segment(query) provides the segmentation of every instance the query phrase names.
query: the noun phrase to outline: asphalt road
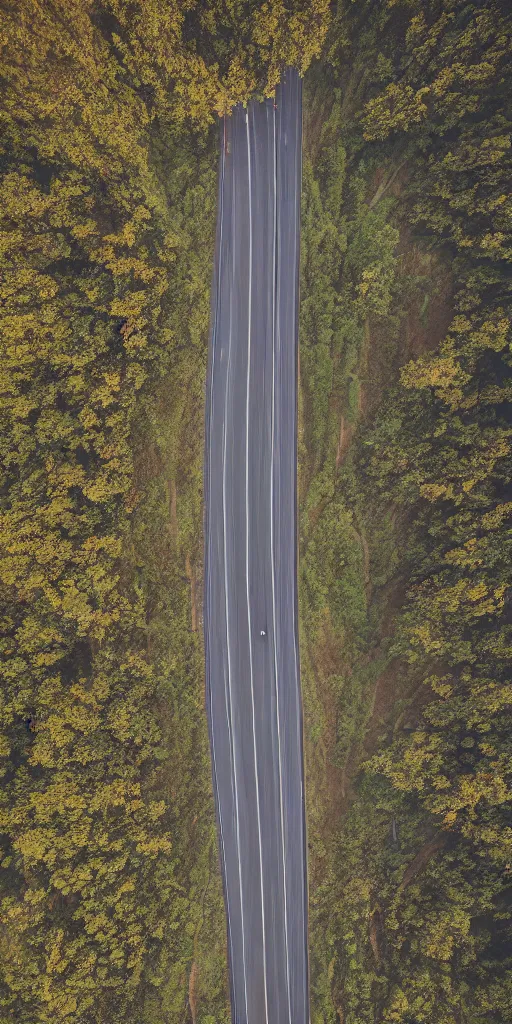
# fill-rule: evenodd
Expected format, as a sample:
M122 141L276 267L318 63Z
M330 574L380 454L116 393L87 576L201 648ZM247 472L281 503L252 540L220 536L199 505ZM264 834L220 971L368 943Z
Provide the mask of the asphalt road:
M217 816L227 918L232 1011L234 1024L306 1024L308 1019L307 889L301 710L297 626L296 545L297 336L301 155L301 82L297 73L288 70L277 92L276 106L270 101L237 108L224 126L221 148L217 242L207 394L205 619L207 702Z

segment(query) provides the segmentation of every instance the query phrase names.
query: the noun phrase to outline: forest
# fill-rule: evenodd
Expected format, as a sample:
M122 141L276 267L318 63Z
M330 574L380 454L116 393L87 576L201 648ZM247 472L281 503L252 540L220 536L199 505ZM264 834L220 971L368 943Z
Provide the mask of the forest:
M202 615L204 397L215 226L219 121L236 103L273 94L283 67L291 63L305 76L300 335L299 478L299 586L309 848L311 1024L507 1024L512 1019L510 602L512 226L512 14L507 0L129 0L1 0L0 285L0 1024L228 1024L225 927L204 706Z
M510 534L511 120L510 87L512 22L507 4L419 3L338 4L322 60L306 79L301 342L301 526L302 666L308 753L313 1021L455 1024L509 1021L512 1012L510 920Z

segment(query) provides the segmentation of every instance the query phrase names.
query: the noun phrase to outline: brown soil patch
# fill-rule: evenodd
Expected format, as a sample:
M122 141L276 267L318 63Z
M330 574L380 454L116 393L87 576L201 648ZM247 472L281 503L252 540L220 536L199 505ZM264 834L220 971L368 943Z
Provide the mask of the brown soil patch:
M157 444L153 442L146 442L144 445L136 447L135 452L133 482L134 480L134 487L138 490L142 490L147 484L161 473L163 468L162 459Z
M367 316L364 327L364 339L361 349L358 366L359 387L355 422L349 422L345 416L342 401L340 412L340 429L336 457L336 470L338 470L350 447L359 421L366 415L368 404L368 399L366 383L368 375L368 368L371 343L371 336L370 321Z
M398 196L407 178L407 173L406 160L397 166L393 166L389 169L381 167L376 173L373 184L375 191L368 203L368 209L371 210L377 203L382 198L388 193Z
M353 429L352 425L346 423L343 413L340 418L340 430L336 456L336 470L338 470L345 455L351 443L353 435Z
M185 571L190 584L191 596L191 627L193 632L196 632L198 628L198 617L196 595L196 584L194 568L191 562L190 554L187 552L185 560Z
M405 870L398 892L402 892L410 883L424 868L433 855L441 851L445 846L448 840L448 833L441 832L430 839L424 844Z
M445 337L453 317L453 278L446 257L441 253L426 252L415 242L409 225L403 224L400 228L399 253L401 260L400 277L411 280L420 278L425 280L425 288L408 306L402 336L401 355L401 363L435 349Z
M361 745L359 741L355 739L350 746L341 774L341 798L338 809L340 815L347 811L354 797L353 782L359 771L359 767L361 760Z
M337 697L330 682L331 677L342 673L342 654L339 640L334 631L329 610L325 609L321 635L314 649L308 644L308 658L315 681L316 696L321 706L323 722L322 735L314 750L310 748L306 758L307 762L318 777L312 787L313 792L317 792L321 787L322 797L322 819L320 829L323 837L332 833L332 823L338 814L344 791L342 769L335 762L334 754L337 740L336 707Z
M384 928L384 922L383 915L379 907L376 907L371 914L369 924L369 935L370 943L377 966L380 967L381 961L381 951L383 942Z
M367 757L371 756L379 747L382 734L389 731L391 727L397 695L399 689L398 685L401 671L401 666L399 660L393 660L379 676L376 681L371 709L365 734L364 745L364 752Z
M169 506L170 520L170 531L173 542L176 545L178 541L178 530L177 507L177 493L176 482L173 477L168 483Z
M196 980L198 971L196 962L194 959L189 976L188 999L192 1024L196 1024L197 1010L196 991L195 993Z
M332 99L326 95L324 90L320 89L309 94L307 103L303 105L303 125L304 151L314 163L317 158L322 141L323 128L328 118L332 103Z

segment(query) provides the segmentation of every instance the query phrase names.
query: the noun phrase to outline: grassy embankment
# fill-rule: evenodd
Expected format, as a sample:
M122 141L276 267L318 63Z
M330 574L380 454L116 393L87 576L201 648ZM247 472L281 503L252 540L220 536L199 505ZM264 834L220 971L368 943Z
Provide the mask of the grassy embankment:
M153 394L138 406L133 428L135 510L127 544L129 571L143 591L148 627L148 653L160 679L157 710L166 756L158 789L171 811L172 857L177 885L175 901L181 908L177 949L167 949L170 971L155 1000L156 1019L194 1020L210 1024L229 1020L226 965L225 924L211 786L211 769L204 701L204 653L202 623L204 401L216 200L216 163L217 133L213 131L199 160L196 152L179 156L174 168L162 166L161 173L169 192L168 201L173 213L173 230L183 235L184 252L171 277L169 330L181 340Z
M510 58L503 10L462 12L447 4L448 22L430 7L406 35L411 13L381 4L357 13L343 7L328 42L325 66L310 73L306 89L302 251L300 371L300 603L310 867L310 933L313 1022L468 1024L509 1020L511 1004L507 952L509 904L506 777L510 767L506 605L509 426L504 401L509 392L510 279L507 270L506 184L509 165L505 87Z

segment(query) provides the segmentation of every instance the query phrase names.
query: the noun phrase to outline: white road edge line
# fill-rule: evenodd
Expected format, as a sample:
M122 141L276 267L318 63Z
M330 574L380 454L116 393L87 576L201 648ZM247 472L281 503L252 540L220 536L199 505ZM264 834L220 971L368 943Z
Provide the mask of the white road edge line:
M265 1019L268 1024L268 1006L266 962L265 917L264 900L261 822L257 751L255 725L255 713L252 644L252 628L250 604L249 579L249 409L251 346L252 284L252 231L251 162L249 120L249 108L246 115L247 153L248 159L249 223L249 277L248 300L248 342L247 365L246 410L246 585L250 673L253 743L254 759L260 868L261 911L262 917L263 962L263 972L265 1007Z
M276 631L275 566L274 539L274 460L275 426L275 371L276 349L276 327L279 332L279 288L276 289L276 275L278 236L277 217L277 153L276 130L276 112L273 108L273 179L274 187L273 232L273 271L272 278L273 300L272 351L272 405L271 418L272 426L271 449L270 490L271 515L270 520L271 572L272 590L274 657L276 700L278 751L281 838L283 873L285 942L286 960L286 978L289 1024L292 1024L291 1017L290 973L288 935L287 887L286 874L285 838L284 820L280 721L279 688Z
M245 1015L248 1020L247 978L243 900L242 868L240 852L240 822L237 783L237 762L235 741L232 725L233 702L231 660L230 627L230 613L227 562L227 525L226 518L227 496L227 474L226 470L227 460L227 417L232 349L232 293L229 304L229 325L228 364L226 374L226 383L224 409L222 468L223 472L223 486L222 490L224 565L226 637L228 672L228 688L225 692L231 759L233 767L232 785L234 795L236 826L236 837L240 901L240 908L242 939L242 953L244 980ZM236 242L234 190L234 186L231 191L233 204L232 227L233 247L232 268L236 266L235 253ZM234 1007L235 1022L237 1020L236 1007Z
M301 713L302 697L300 683L300 669L298 656L299 648L299 641L297 633L297 626L298 604L294 608L293 623L294 655L297 701L296 706L297 748L300 754L300 769L299 773L302 811L305 816L305 810L303 741L301 723ZM303 982L304 1010L304 1020L310 1020L308 1000L308 965L309 961L308 946L307 915L308 910L307 861L303 864L306 881L306 892L303 904L303 918L305 959L305 967ZM299 94L301 118L296 143L297 160L296 165L296 179L298 167L298 183L297 190L300 203L301 197L302 175L302 99ZM299 232L301 211L299 205L299 217L295 217L295 267L298 260L300 269L300 237ZM294 503L295 515L297 517L297 463L295 454L293 466L292 491L295 497ZM295 275L295 291L297 291L297 282L299 287L299 294L294 296L294 307L297 311L297 318L300 314L296 300L300 298L300 282ZM295 530L294 544L297 545L297 524ZM298 391L298 376L296 372L297 389ZM303 830L306 823L303 818ZM300 83L297 79L296 86ZM297 351L295 356L297 360Z

